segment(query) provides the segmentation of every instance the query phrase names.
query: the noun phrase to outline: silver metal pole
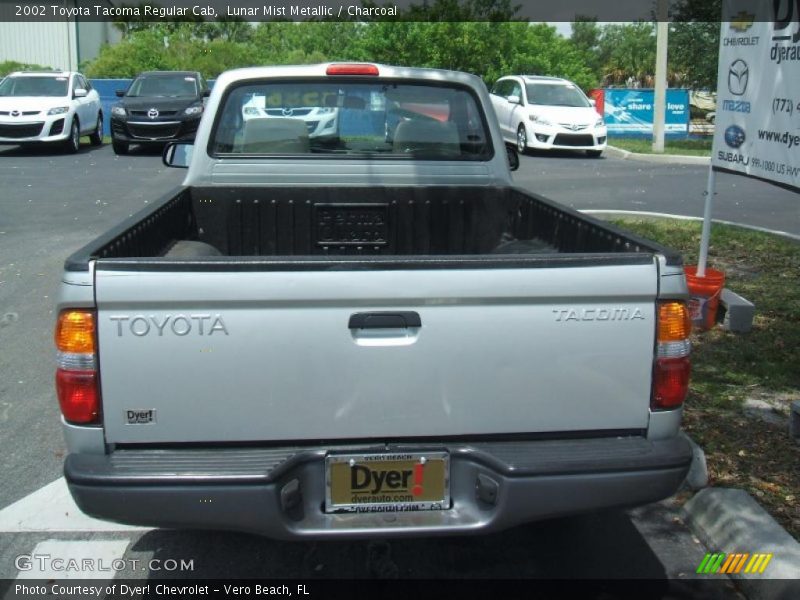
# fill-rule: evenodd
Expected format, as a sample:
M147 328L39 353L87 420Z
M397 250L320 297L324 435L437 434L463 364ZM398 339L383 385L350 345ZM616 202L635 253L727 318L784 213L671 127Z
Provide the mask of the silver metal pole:
M654 153L664 153L664 137L666 106L668 32L669 28L668 15L668 0L658 0L657 44L656 53L654 103L654 121L652 149Z
M708 251L710 241L711 219L715 189L715 172L711 166L709 166L704 213L703 225L701 239L701 244L697 271L696 273L698 277L704 277L706 271Z

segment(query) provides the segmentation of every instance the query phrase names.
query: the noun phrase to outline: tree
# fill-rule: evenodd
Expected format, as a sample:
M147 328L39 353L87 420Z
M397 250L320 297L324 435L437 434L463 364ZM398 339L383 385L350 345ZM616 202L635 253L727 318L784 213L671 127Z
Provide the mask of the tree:
M153 17L145 16L145 7L162 8L159 4L153 2L143 1L135 5L127 4L119 4L117 8L138 8L139 16L122 16L113 22L113 26L117 29L122 32L124 36L140 31L149 30L156 26L166 33L172 32L179 27L181 23L193 22L196 23L203 23L204 19L202 16L190 14L178 17L166 17L159 20L156 24L152 22Z
M634 85L642 87L652 87L655 67L656 41L654 24L649 22L639 22L631 24L612 24L604 26L599 45L599 61L602 66L603 84L607 86L612 85Z
M52 68L34 64L21 63L16 61L5 61L0 63L0 79L13 72L31 70L49 70Z
M716 90L720 34L721 0L678 0L673 15L674 21L670 28L669 39L669 60L671 68L681 76L683 85L696 89Z
M600 52L600 42L602 34L602 29L598 24L596 18L577 15L575 19L572 23L572 34L570 38L570 42L583 58L588 68L595 74L598 79L602 77L599 50Z

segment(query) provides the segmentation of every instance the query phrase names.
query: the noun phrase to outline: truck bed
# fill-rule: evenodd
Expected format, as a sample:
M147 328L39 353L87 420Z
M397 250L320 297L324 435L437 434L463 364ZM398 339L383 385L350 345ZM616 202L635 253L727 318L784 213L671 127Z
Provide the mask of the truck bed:
M244 258L269 257L261 263L299 268L330 268L332 262L351 269L384 263L390 257L406 266L450 265L454 262L466 262L474 269L478 256L483 266L509 265L509 260L538 263L558 257L560 266L567 257L585 265L586 259L609 264L650 262L654 253L665 254L668 264L680 264L680 256L666 249L519 188L446 186L399 187L305 188L179 188L70 257L66 265L68 270L87 270L90 258L129 263L131 258L141 262L203 262L230 263L230 257Z

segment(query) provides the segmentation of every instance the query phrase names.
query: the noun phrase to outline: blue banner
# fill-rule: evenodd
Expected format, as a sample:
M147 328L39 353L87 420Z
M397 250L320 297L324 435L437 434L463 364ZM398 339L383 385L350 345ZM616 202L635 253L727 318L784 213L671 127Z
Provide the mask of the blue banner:
M654 118L654 89L604 89L604 115L609 135L623 136L652 135ZM688 135L690 117L689 94L687 89L668 89L666 94L665 135Z

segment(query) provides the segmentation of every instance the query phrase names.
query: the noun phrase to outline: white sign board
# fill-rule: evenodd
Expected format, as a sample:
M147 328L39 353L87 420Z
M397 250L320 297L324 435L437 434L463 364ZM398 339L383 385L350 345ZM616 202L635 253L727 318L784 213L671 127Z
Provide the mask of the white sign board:
M800 0L723 0L719 60L717 106L712 155L712 167L763 179L800 190Z

